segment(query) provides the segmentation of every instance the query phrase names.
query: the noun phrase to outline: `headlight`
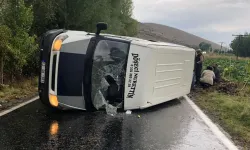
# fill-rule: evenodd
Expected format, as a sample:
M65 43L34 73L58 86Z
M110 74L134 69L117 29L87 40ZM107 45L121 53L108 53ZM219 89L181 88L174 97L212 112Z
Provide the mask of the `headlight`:
M54 40L52 47L52 50L55 51L60 51L63 41L67 38L68 38L68 35L64 34L60 35Z
M54 107L57 107L58 105L58 99L56 95L49 94L49 100L50 104Z

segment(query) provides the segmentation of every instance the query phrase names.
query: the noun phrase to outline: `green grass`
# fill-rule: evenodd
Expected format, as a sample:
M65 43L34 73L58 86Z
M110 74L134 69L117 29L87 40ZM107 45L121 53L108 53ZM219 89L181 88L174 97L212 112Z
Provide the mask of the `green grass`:
M249 60L248 58L236 60L231 57L227 56L212 56L206 55L208 56L205 56L204 66L204 70L207 66L210 66L214 64L218 64L219 65L219 69L223 72L222 75L223 77L228 79L232 81L236 81L243 82L249 79L249 73L247 69L248 64Z
M14 83L13 85L5 86L7 85L1 86L0 93L0 101L3 100L7 101L15 99L21 99L27 97L29 97L37 93L38 81L37 77L30 79L26 79L22 81Z
M226 131L231 135L233 140L238 144L249 149L250 149L250 96L249 91L246 91L250 89L249 88L248 86L245 90L241 92L237 95L229 95L221 93L219 93L216 91L207 92L205 91L199 92L195 97L195 103L202 109L210 116L212 120L219 123L223 128Z
M199 90L191 94L194 95L194 101L214 122L218 123L222 126L224 130L230 134L235 143L247 149L250 149L250 81L250 77L249 64L250 58L239 58L237 61L235 56L216 55L212 54L205 55L204 68L209 65L218 64L221 71L222 71L221 76L228 81L232 82L237 83L237 93L233 93L227 92L234 87L226 84L227 93L230 93L230 95L225 93L220 93L217 91L223 83L215 86L208 90ZM244 85L245 83L248 83L245 88Z
M206 59L207 58L212 58L217 59L215 58L229 59L236 60L237 59L235 55L231 54L224 55L224 54L209 53L204 55ZM238 60L250 60L250 58L248 57L238 57Z

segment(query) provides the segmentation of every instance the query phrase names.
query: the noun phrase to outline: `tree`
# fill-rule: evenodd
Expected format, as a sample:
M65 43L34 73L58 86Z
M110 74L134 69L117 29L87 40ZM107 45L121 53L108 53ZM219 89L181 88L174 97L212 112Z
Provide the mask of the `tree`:
M199 46L195 45L185 45L196 50L199 49Z
M0 25L0 52L1 68L1 84L5 83L4 82L4 62L6 59L6 52L7 54L10 49L10 44L9 42L11 38L11 30L5 25Z
M132 0L77 0L0 0L0 44L1 80L3 82L3 75L15 77L26 75L31 76L38 72L39 57L37 56L38 52L38 43L40 36L48 30L61 28L73 30L82 30L90 32L96 32L96 24L99 22L107 22L109 26L108 30L103 32L121 35L132 36L137 35L137 30L138 22L132 18L133 6Z
M10 0L5 10L4 23L11 29L11 33L12 37L11 37L9 42L10 46L8 53L8 60L6 60L6 64L8 64L8 70L12 75L12 80L14 76L14 75L18 76L22 74L22 68L27 64L27 60L31 53L33 53L36 49L37 51L37 45L35 41L36 36L31 36L30 37L29 32L31 28L33 20L33 13L32 8L31 6L27 7L25 5L24 0Z
M109 18L111 18L107 22L109 25L109 29L106 31L109 33L127 36L133 36L137 35L138 27L138 22L134 19L132 17L133 8L133 4L132 0L111 0L111 13Z
M34 7L33 8L33 15L34 15L33 19L33 23L31 28L30 33L35 34L39 36L46 32L49 29L55 28L59 28L58 25L61 22L54 22L57 20L61 19L60 17L59 19L56 13L60 6L60 2L63 0L58 0L57 4L55 0L28 0L27 2L26 0L26 5Z
M250 57L250 35L249 33L245 33L244 36L237 37L231 42L230 46L233 50L234 54L238 55L236 56L246 57Z
M114 34L123 35L128 35L133 36L137 34L137 21L131 18L132 14L133 6L132 0L96 0L94 1L84 0L29 0L26 2L31 5L32 4L34 8L34 23L32 27L32 33L36 33L39 37L43 33L50 29L58 28L62 28L74 30L82 30L91 32L95 32L97 23L102 21L108 23L109 27L106 32Z
M4 4L4 0L0 0L0 24L4 23L3 22L3 12Z
M215 48L214 53L220 53L220 49L216 49Z
M211 44L203 42L202 41L199 45L199 48L203 51L210 51L212 48Z

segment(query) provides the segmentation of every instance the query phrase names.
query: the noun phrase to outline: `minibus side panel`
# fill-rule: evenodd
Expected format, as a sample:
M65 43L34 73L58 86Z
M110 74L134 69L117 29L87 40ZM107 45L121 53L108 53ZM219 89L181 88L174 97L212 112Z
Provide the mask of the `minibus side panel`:
M155 59L152 59L153 55L153 51L150 48L138 45L131 43L130 49L128 57L127 67L126 78L125 87L124 104L124 108L125 110L130 109L136 109L147 104L147 100L149 95L152 95L152 84L150 80L151 77L154 76L154 70L152 70L155 63L154 64Z
M155 58L157 61L156 66L155 77L153 93L152 98L148 101L153 104L157 104L171 100L185 95L189 93L190 91L191 84L192 80L193 69L194 63L194 51L179 47L174 47L168 46L170 47L161 47L157 49L156 54L156 58Z
M195 50L183 47L163 46L143 46L131 43L131 46L128 61L125 90L125 96L124 109L142 109L165 102L185 95L189 93L191 85L193 71Z

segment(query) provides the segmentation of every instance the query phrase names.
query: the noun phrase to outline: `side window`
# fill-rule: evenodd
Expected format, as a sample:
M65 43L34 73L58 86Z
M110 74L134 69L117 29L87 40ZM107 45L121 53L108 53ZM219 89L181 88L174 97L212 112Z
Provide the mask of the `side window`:
M94 53L94 61L115 61L117 59L125 59L122 57L127 57L128 49L128 44L126 43L118 42L114 41L102 40L97 44L96 49Z

